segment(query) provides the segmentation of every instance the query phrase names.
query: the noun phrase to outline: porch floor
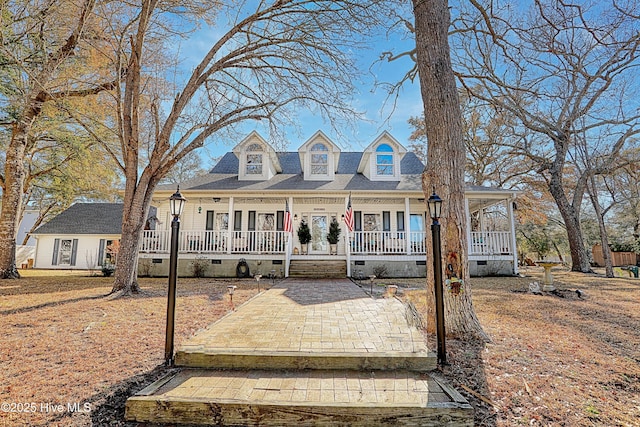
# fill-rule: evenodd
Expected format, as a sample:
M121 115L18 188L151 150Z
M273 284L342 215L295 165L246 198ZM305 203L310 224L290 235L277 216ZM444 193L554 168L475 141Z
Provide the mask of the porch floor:
M407 323L403 304L395 298L373 299L349 280L287 280L261 294L187 341L176 353L176 365L183 367L177 373L149 386L127 401L126 418L134 421L226 425L434 425L472 426L474 412L461 395L436 376L428 372L436 367L435 355L428 350L421 332Z

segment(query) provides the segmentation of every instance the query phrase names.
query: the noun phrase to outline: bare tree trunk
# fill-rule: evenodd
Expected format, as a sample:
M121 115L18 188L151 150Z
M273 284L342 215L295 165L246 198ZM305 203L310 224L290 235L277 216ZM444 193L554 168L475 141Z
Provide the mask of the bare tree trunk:
M28 134L28 125L19 122L12 130L12 137L6 154L2 200L2 206L0 214L0 278L6 279L21 278L16 266L16 238L19 226L19 215L22 210L22 200L25 171L23 162Z
M112 292L116 296L121 296L139 292L139 286L137 282L138 251L141 233L144 229L145 222L147 217L151 201L151 196L156 186L149 186L147 181L142 180L134 191L125 193L124 207L122 223L122 237L120 241L120 246L118 254L118 261L115 272Z
M564 222L567 232L572 264L572 271L587 273L592 272L586 248L584 242L582 230L580 224L579 210L568 201L566 194L562 185L562 179L558 176L561 172L556 173L551 171L552 178L549 183L549 190L557 205ZM583 195L582 190L575 189L576 193Z
M597 197L595 179L593 175L591 175L589 184L587 188L588 193L596 214L602 246L602 253L605 264L605 274L609 279L614 277L612 257L611 250L609 246L608 235L604 221L604 213Z
M487 339L473 308L469 278L467 244L466 237L467 219L464 200L464 184L465 152L460 109L454 74L451 65L448 37L450 18L447 0L424 1L413 0L415 19L416 55L425 114L425 122L428 141L427 164L422 179L423 189L427 198L434 189L444 201L441 220L443 243L443 278L462 280L462 287L458 292L445 286L444 298L446 331L450 334L461 337L475 336ZM427 328L431 331L435 331L435 298L433 286L433 271L427 270L428 303ZM433 258L431 237L428 233L427 244L427 259ZM446 268L450 263L451 269Z

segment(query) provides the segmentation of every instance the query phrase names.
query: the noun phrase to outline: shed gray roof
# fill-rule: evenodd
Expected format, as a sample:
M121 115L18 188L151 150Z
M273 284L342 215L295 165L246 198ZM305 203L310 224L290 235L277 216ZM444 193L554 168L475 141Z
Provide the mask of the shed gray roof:
M111 235L117 235L121 234L123 207L123 203L76 203L49 221L38 228L33 234L88 234Z

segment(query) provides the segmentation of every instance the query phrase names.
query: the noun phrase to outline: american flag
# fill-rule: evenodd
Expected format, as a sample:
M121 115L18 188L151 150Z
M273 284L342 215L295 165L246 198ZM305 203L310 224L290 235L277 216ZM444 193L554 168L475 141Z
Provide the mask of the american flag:
M289 208L288 201L286 201L286 207L284 215L284 231L287 232L291 232L293 231L293 227L291 214Z
M345 214L345 216L344 220L349 232L352 232L354 228L354 219L352 207L351 202L351 195L350 193L349 197Z

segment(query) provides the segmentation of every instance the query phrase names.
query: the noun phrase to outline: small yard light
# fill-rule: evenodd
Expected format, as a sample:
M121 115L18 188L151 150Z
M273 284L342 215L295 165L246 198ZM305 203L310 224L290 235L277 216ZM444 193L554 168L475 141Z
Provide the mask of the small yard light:
M441 245L440 226L439 222L443 200L436 194L435 190L428 200L428 205L430 214L432 221L431 229L432 233L433 260L434 276L435 302L436 320L437 352L438 363L442 365L447 364L446 359L445 327L444 316L443 288L442 277L442 266Z
M179 218L183 211L186 200L180 193L178 187L177 191L169 198L170 206L170 212L173 217L171 225L171 240L170 251L169 274L168 296L166 326L165 353L165 361L168 366L172 366L174 362L174 356L173 352L174 346L175 314L176 292L177 270L178 247L180 219Z
M258 292L260 292L260 280L262 277L262 275L260 274L255 274L255 276L254 276L257 282L258 286Z
M373 284L376 277L376 275L369 275L370 285L370 294L373 298Z
M230 285L228 287L227 285L228 291L228 293L230 297L230 302L233 309L233 297L235 290L237 287L238 286Z

